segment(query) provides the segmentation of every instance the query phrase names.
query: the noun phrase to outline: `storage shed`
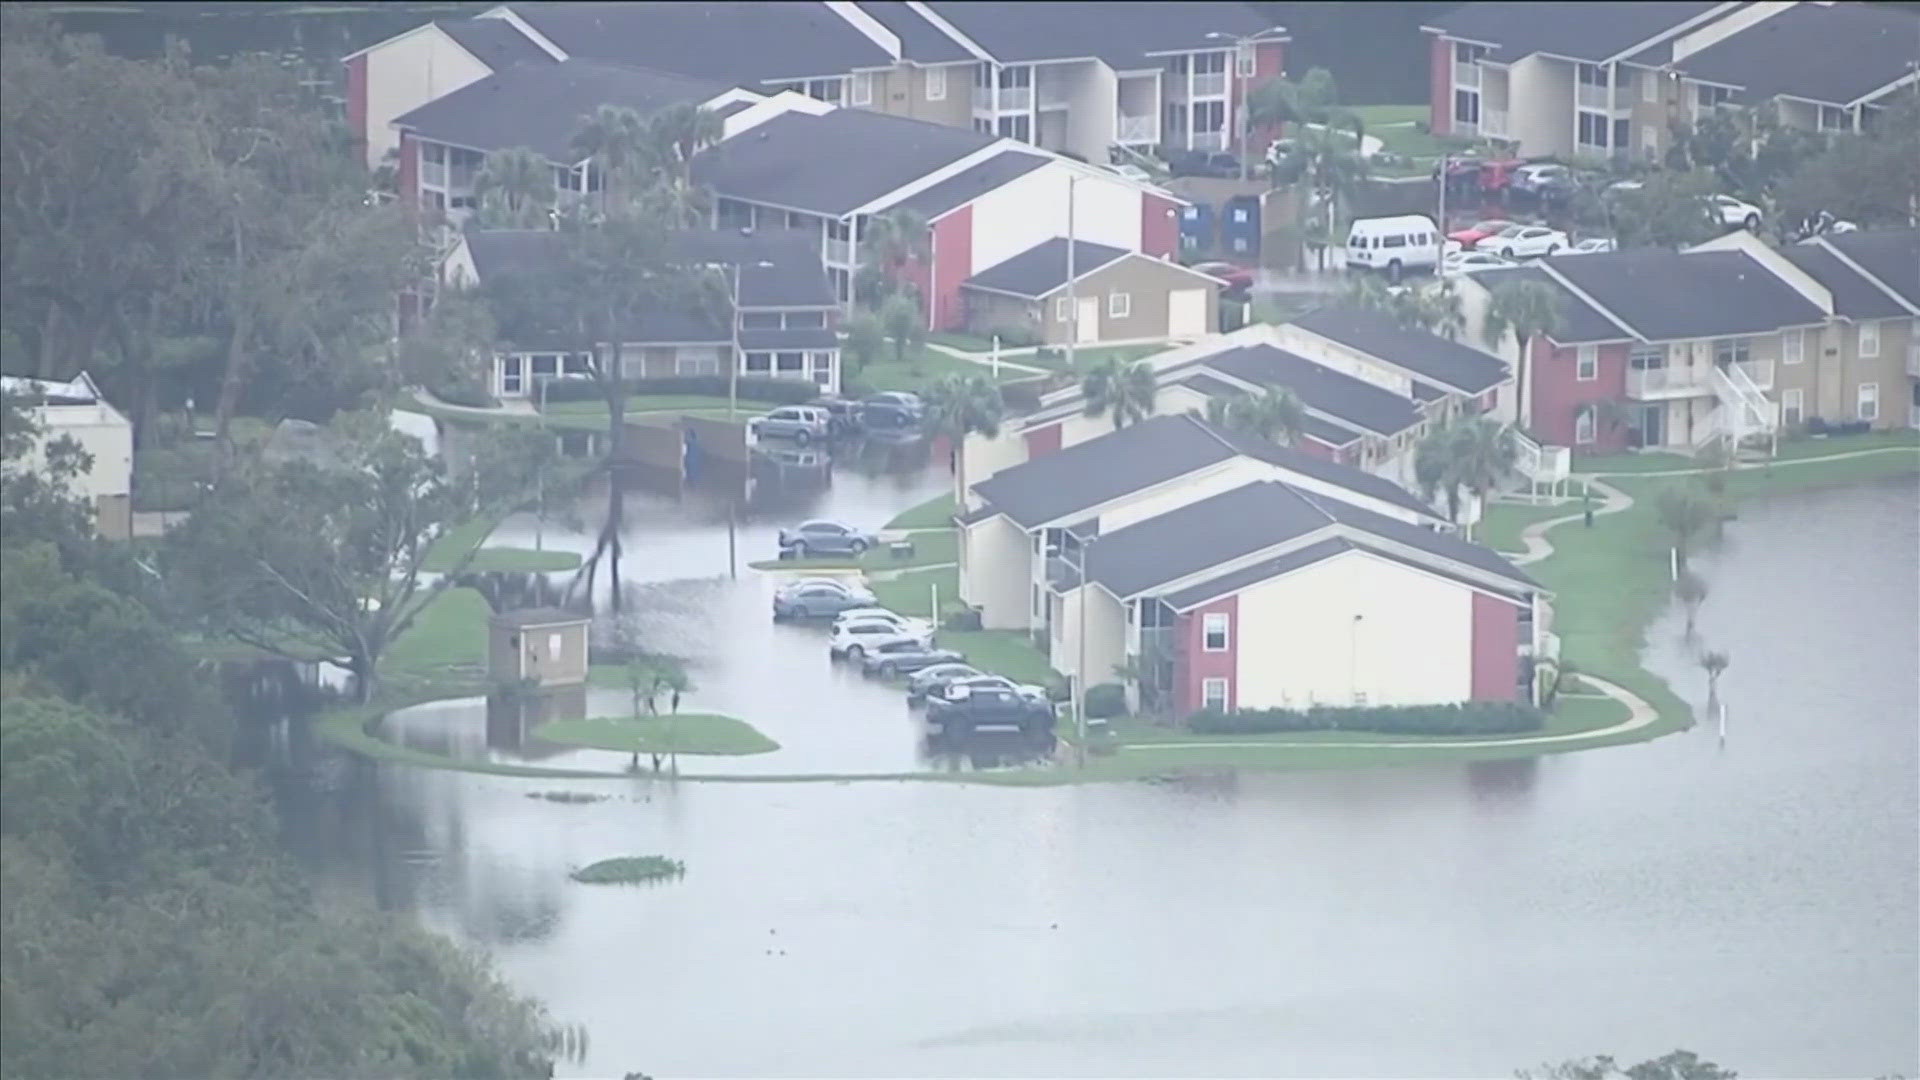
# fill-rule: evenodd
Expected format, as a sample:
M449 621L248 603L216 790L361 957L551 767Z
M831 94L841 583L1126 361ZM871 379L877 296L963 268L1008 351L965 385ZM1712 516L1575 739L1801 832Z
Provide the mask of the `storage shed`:
M495 681L518 681L532 678L539 687L582 684L588 676L588 631L591 619L586 615L549 607L497 613L489 621L489 673Z

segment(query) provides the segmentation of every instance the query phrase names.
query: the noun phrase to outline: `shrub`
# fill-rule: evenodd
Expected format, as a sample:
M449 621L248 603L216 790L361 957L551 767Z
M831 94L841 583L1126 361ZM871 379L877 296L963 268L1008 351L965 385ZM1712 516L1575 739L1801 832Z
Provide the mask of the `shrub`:
M1086 715L1091 719L1104 719L1121 716L1127 714L1127 703L1124 687L1114 683L1104 683L1091 686L1086 690L1085 699Z
M947 616L942 625L943 629L954 631L977 631L982 629L982 616L980 610L976 608L967 608Z
M1008 410L1018 412L1029 412L1037 410L1040 406L1041 379L1028 379L1002 384L1000 389L1003 402Z
M573 871L569 875L574 881L593 884L639 884L676 878L684 874L684 864L678 860L656 855L607 859Z
M1267 709L1203 710L1190 716L1187 727L1194 732L1209 734L1251 734L1318 730L1400 734L1439 735L1506 734L1541 730L1545 714L1528 704L1502 701L1473 701L1461 703L1411 706L1369 706L1351 707L1313 706L1303 709L1275 708Z
M479 380L459 379L428 387L429 392L442 401L452 405L474 408L498 408L499 402ZM552 398L553 387L549 387L549 398Z

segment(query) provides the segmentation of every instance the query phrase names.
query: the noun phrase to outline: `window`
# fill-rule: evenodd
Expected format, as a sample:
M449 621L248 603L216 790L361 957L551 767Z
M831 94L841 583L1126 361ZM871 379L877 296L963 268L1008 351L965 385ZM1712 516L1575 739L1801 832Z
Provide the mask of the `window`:
M1577 445L1591 445L1595 440L1595 417L1592 407L1582 407L1575 415L1575 431L1574 440Z
M1590 86L1604 87L1608 84L1605 69L1602 65L1582 63L1577 66L1577 79L1580 84Z
M1638 78L1641 89L1641 100L1646 103L1658 103L1660 99L1659 89L1661 81L1659 73L1651 71L1640 72Z
M1600 147L1607 146L1608 127L1607 118L1602 114L1584 111L1577 113L1577 142L1582 145Z
M1627 148L1630 140L1630 121L1626 117L1614 121L1612 131L1612 138L1609 147L1618 150Z
M1703 110L1712 109L1731 100L1733 92L1731 88L1701 84L1696 86L1696 101L1699 108Z
M1229 648L1229 616L1225 613L1207 613L1203 619L1202 649L1207 652L1223 652Z
M1071 321L1072 315L1072 300L1067 297L1060 297L1055 300L1054 311L1055 322L1065 323Z
M873 77L871 73L860 72L852 75L851 101L852 105L871 105L873 96Z
M572 353L564 356L562 363L562 374L566 376L590 376L591 372L588 353Z
M446 160L446 147L440 143L422 143L421 155L424 163L437 165L444 164Z
M1193 118L1192 131L1197 132L1218 132L1224 130L1226 113L1224 101L1213 100L1196 102L1193 106Z
M1857 355L1861 358L1874 358L1880 355L1880 330L1878 322L1862 321L1858 327Z
M768 352L747 352L744 356L744 371L750 374L770 374L772 370L772 354Z
M1475 63L1488 53L1487 46L1476 45L1457 41L1455 45L1455 58L1458 63L1465 64Z
M1803 420L1804 406L1803 390L1797 388L1784 390L1782 397L1782 422L1791 425L1798 424Z
M1107 313L1110 318L1127 318L1130 314L1130 294L1122 292L1115 292L1108 295Z
M1001 67L998 77L998 86L1003 89L1014 89L1030 87L1032 78L1032 70L1030 66Z
M997 121L997 135L1021 141L1030 141L1030 117L1026 114L1000 115Z
M805 366L804 354L800 352L778 352L776 356L776 373L782 375L796 374L802 372Z
M845 78L831 78L810 80L805 84L804 91L806 95L830 104L839 105L845 92Z
M926 99L930 101L939 101L945 99L947 92L947 69L943 67L933 67L925 70L924 90Z
M523 359L517 355L501 356L501 391L506 394L520 394L523 386Z
M1454 97L1454 111L1453 118L1455 122L1465 124L1478 124L1480 111L1480 99L1477 91L1465 90L1456 90Z
M781 315L777 312L743 311L740 316L740 325L742 329L779 329L781 325Z
M675 375L716 375L720 373L720 359L717 349L703 348L695 350L682 349L677 352L675 360Z
M1185 76L1188 72L1189 66L1189 56L1185 54L1174 55L1169 59L1167 68L1172 74Z
M1830 106L1820 106L1818 120L1818 127L1822 130L1837 130L1844 131L1851 130L1853 126L1851 115L1846 109Z
M1629 354L1629 366L1635 370L1657 370L1665 367L1666 356L1664 349L1657 345L1636 345Z
M1247 45L1240 45L1237 49L1235 58L1236 74L1242 78L1250 78L1256 73L1256 61L1254 48Z
M784 314L784 326L789 329L808 328L823 328L826 324L826 312L815 310L813 311L789 311Z
M1226 52L1206 52L1194 54L1192 69L1195 75L1210 74L1223 74L1226 70Z
M536 381L542 378L550 378L558 375L558 367L559 357L552 354L538 354L531 357L531 372Z
M1788 330L1783 332L1782 341L1782 362L1786 365L1793 365L1802 363L1804 359L1804 348L1805 332L1800 330Z
M1380 246L1384 248L1401 248L1406 246L1407 240L1405 236L1399 235L1392 235L1382 238Z
M1714 361L1717 366L1724 367L1733 363L1743 363L1749 360L1751 351L1750 341L1744 338L1725 338L1714 341Z
M1229 708L1228 697L1228 681L1223 678L1207 678L1202 681L1202 708L1223 711Z
M1877 383L1863 383L1858 385L1856 405L1856 419L1864 421L1874 421L1878 419L1879 412L1878 408L1879 400Z
M1581 345L1577 347L1576 360L1576 381L1595 381L1598 376L1598 347L1594 345Z

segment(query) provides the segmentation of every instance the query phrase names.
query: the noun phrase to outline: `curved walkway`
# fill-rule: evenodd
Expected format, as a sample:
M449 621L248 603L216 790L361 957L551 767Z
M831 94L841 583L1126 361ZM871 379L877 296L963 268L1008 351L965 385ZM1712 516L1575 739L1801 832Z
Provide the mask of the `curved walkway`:
M1524 553L1511 556L1510 561L1517 565L1524 565L1539 561L1552 555L1555 549L1545 537L1546 531L1559 525L1584 519L1585 513L1584 507L1580 512L1550 519L1525 526L1520 537L1525 547ZM1604 497L1602 503L1593 510L1595 517L1622 512L1635 504L1631 496L1597 478L1600 474L1575 474L1574 478L1585 480Z
M1731 471L1748 471L1770 468L1787 468L1799 465L1819 463L1885 454L1920 452L1920 446L1885 446L1806 457L1737 462L1731 466ZM1704 467L1649 471L1617 471L1579 472L1571 474L1570 479L1606 477L1617 477L1625 479L1643 478L1658 478L1701 474L1721 470L1717 467Z

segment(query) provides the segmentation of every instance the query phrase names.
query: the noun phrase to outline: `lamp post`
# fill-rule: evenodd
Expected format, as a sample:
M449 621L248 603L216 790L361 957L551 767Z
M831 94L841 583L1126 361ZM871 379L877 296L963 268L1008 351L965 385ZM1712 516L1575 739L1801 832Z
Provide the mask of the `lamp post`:
M1357 687L1357 636L1364 616L1360 614L1353 614L1350 624L1349 681L1349 705L1357 705L1360 696Z
M1075 277L1076 264L1075 255L1076 238L1075 213L1077 174L1069 173L1067 188L1068 199L1067 216L1066 261L1067 296L1069 306L1068 337L1065 349L1066 367L1070 373L1075 370L1079 317L1079 310Z
M536 520L536 551L543 551L544 523L544 475L547 467L546 456L551 450L547 426L547 389L555 376L536 376L539 416L539 429L542 439L541 455L536 464L537 515ZM559 362L564 366L565 360Z
M1247 38L1219 31L1205 33L1206 39L1227 41L1233 44L1235 53L1227 68L1229 87L1237 85L1239 92L1231 95L1230 100L1235 106L1234 126L1238 147L1239 179L1244 182L1249 178L1249 137L1250 110L1248 98L1249 84L1238 75L1238 52L1249 42Z

